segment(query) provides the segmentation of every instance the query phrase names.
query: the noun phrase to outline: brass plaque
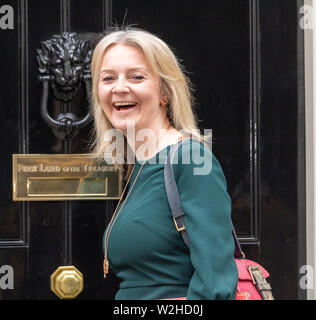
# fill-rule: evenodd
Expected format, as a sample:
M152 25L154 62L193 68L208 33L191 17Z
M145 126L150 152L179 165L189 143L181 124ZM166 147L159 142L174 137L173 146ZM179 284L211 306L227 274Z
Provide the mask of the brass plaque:
M13 164L13 201L40 201L63 200L86 200L109 199L119 199L122 191L122 173L112 165L105 164L97 164L92 154L13 154L12 158Z

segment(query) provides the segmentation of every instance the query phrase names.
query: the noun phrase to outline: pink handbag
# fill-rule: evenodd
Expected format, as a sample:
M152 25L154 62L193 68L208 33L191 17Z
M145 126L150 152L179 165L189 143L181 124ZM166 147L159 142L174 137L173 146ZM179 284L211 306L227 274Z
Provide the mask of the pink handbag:
M270 284L266 280L266 278L269 277L269 273L262 266L255 262L244 258L235 259L238 271L238 280L237 289L236 300L274 300Z

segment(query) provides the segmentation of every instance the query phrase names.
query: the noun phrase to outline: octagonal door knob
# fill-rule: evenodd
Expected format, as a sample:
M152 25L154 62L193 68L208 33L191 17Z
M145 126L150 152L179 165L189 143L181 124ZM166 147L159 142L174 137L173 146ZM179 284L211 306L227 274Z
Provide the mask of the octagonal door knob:
M81 293L83 289L83 275L78 269L73 266L60 266L55 270L50 279L51 289L60 299L73 299Z

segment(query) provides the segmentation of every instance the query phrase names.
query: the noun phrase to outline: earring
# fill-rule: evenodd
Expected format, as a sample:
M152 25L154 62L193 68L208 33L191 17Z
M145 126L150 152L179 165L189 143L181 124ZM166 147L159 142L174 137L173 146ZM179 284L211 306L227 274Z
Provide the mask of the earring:
M160 102L161 107L165 108L163 107L165 107L167 103L164 97Z

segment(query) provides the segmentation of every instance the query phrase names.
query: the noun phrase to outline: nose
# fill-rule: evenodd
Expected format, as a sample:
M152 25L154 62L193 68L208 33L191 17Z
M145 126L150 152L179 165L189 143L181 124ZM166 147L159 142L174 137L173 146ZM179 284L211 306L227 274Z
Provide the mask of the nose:
M118 79L116 83L114 85L112 91L112 93L119 94L129 93L129 88L126 83L124 79Z

